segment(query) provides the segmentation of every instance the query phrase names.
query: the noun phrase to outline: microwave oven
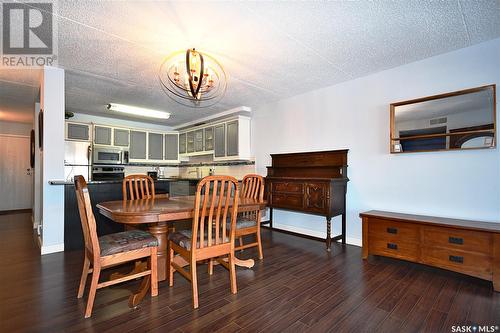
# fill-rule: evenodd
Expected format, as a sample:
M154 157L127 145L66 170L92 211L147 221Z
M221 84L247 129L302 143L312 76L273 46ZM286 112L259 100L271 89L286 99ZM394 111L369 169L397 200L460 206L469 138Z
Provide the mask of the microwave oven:
M117 148L99 147L94 147L93 152L93 157L92 164L128 164L128 151L121 149Z

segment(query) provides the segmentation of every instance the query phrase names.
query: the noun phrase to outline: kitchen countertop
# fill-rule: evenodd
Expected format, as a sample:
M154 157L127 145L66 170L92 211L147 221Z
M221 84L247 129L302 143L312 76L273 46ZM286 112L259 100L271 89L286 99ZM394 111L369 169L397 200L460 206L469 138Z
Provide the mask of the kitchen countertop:
M155 182L170 181L170 182L175 181L198 181L202 178L190 178L172 177L168 177L166 178L159 178L155 180ZM116 180L110 180L94 181L90 181L86 183L88 184L105 184L122 183L123 179L118 179ZM74 183L70 181L62 180L50 180L49 183L51 185L74 185Z

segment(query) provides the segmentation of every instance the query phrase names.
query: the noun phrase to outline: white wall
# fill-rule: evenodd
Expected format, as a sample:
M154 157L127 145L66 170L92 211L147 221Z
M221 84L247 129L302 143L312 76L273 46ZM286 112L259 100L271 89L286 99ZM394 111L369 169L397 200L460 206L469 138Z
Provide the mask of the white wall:
M499 222L500 216L500 166L498 149L484 150L389 155L389 104L394 102L500 82L500 38L479 45L430 58L283 100L254 110L253 125L253 148L259 173L265 175L267 166L271 163L270 153L340 149L349 148L348 175L350 179L348 186L347 206L348 242L361 244L361 222L358 213L372 209ZM274 226L322 237L326 234L324 218L308 215L275 210ZM334 218L334 233L340 232L340 217Z
M15 135L30 136L30 132L33 127L33 124L29 123L10 122L6 121L0 121L0 134Z
M44 124L43 138L42 165L42 186L43 190L42 199L42 219L41 217L42 229L41 238L42 246L41 253L45 254L64 250L64 186L49 185L49 180L60 179L64 179L64 112L65 108L64 89L64 70L52 67L44 67L41 82L41 97L40 106L44 114L43 124Z

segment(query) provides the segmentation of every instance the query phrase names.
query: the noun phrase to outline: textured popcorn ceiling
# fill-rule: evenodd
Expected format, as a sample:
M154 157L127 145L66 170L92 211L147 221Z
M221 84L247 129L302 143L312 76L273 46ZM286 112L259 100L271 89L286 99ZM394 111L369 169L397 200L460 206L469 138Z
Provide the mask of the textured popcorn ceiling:
M500 36L500 1L488 1L390 1L323 2L203 2L121 1L59 1L57 20L59 35L58 46L59 66L66 70L66 107L71 111L102 115L106 113L105 106L109 101L169 111L173 117L164 123L172 126L242 105L253 107L442 53L465 47ZM194 109L183 107L170 100L161 89L158 82L158 69L164 57L173 52L192 47L210 53L222 63L230 77L226 95L220 103L208 109ZM29 79L23 74L9 73L0 70L0 111L12 104L5 100L18 87L17 82Z

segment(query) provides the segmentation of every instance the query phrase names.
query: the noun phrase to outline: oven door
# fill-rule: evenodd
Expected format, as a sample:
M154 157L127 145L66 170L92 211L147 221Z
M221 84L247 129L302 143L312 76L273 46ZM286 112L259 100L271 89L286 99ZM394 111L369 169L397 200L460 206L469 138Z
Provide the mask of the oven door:
M103 149L95 148L93 151L93 159L92 163L95 164L122 164L123 162L123 151L121 150Z

